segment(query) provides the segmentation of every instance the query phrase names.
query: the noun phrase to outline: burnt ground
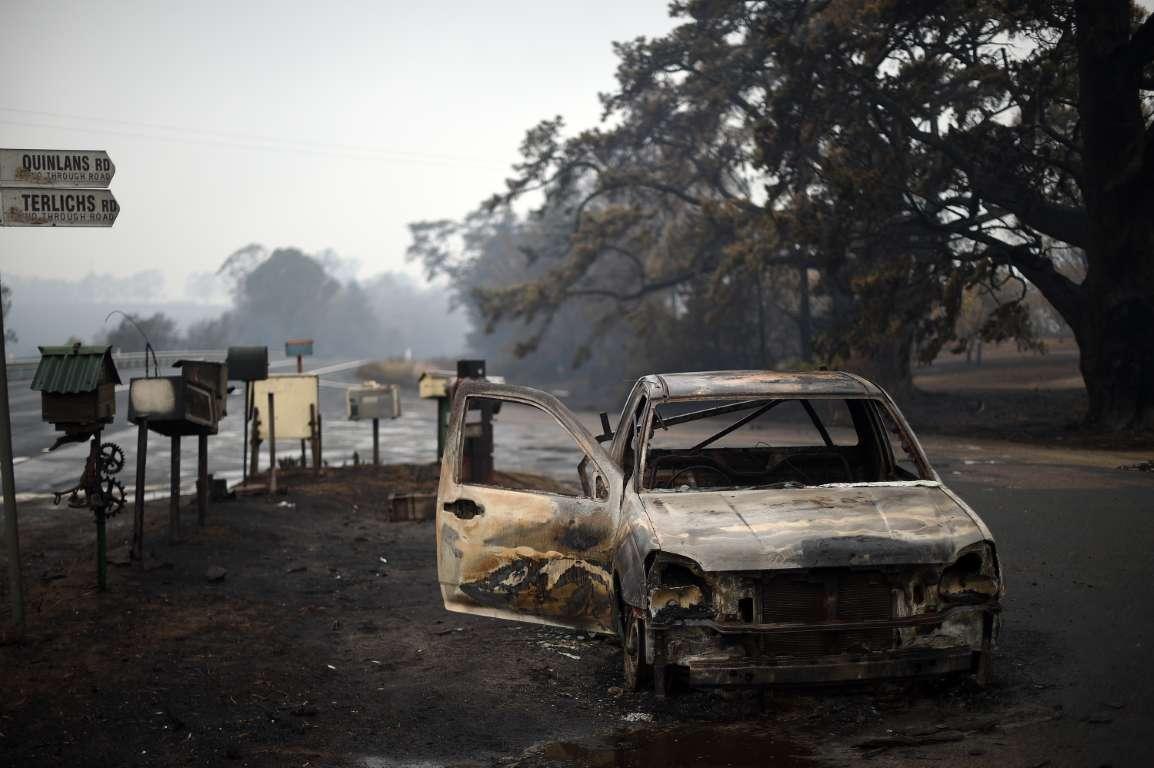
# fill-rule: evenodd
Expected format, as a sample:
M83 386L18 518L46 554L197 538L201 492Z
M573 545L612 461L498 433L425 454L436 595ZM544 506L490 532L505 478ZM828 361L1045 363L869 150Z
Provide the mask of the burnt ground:
M995 685L982 691L966 679L771 693L684 693L664 702L618 691L620 655L615 641L574 632L446 613L436 587L433 524L386 521L381 505L388 491L433 489L435 468L404 467L330 469L319 484L306 475L287 477L288 493L277 499L251 498L216 504L204 529L185 511L186 541L170 548L164 541L166 503L149 506L147 568L111 566L108 593L94 591L93 528L83 513L23 506L23 538L30 607L25 639L0 645L0 764L13 766L242 765L294 766L569 765L616 766L921 764L984 766L1147 765L1154 759L1148 728L1154 720L1149 595L1154 524L1154 477L1148 473L1032 466L1018 469L1013 491L1001 475L970 474L952 484L980 510L999 538L1010 589ZM130 514L122 513L109 527L116 560L129 533ZM207 578L210 567L228 571L219 581Z

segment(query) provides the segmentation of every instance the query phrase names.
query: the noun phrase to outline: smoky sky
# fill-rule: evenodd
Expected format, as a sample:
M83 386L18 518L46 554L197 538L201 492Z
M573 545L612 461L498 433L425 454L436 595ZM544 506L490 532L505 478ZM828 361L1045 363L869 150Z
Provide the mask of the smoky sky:
M165 278L159 299L191 299L188 276L214 270L228 253L250 241L296 246L312 253L328 248L357 263L361 278L386 270L420 271L404 262L408 221L459 216L501 186L525 130L541 119L561 113L575 130L595 124L601 112L596 93L612 88L615 63L610 41L663 33L671 27L664 0L551 0L547 2L224 2L89 2L0 0L0 68L6 75L0 95L0 147L108 149L118 168L112 187L123 210L113 230L0 230L0 270L21 275L73 279L92 272L122 276L153 268Z

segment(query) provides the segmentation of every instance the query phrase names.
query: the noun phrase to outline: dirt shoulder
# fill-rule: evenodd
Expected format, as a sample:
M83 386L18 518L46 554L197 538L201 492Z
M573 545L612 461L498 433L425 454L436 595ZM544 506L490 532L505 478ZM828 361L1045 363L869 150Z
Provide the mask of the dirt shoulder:
M433 524L386 521L383 504L388 492L433 490L435 467L404 467L331 469L317 482L308 473L284 476L287 494L275 500L253 498L216 504L205 528L196 528L193 510L185 511L186 541L172 547L163 542L167 505L151 505L147 512L148 568L112 567L108 593L94 591L93 527L81 512L25 509L25 548L30 597L29 630L23 643L0 646L4 693L0 700L0 765L109 765L411 766L420 765L698 765L699 748L728 765L761 765L769 753L779 765L845 764L869 754L879 766L900 762L926 749L949 765L1034 765L1026 757L1046 753L1047 733L1065 726L1051 704L1041 697L1048 673L1035 660L1045 640L1014 641L1000 660L997 686L981 691L965 680L773 694L693 692L666 701L620 692L620 653L614 640L573 632L444 612L436 582ZM114 548L128 539L130 519L123 513L110 527ZM732 750L717 746L732 736Z

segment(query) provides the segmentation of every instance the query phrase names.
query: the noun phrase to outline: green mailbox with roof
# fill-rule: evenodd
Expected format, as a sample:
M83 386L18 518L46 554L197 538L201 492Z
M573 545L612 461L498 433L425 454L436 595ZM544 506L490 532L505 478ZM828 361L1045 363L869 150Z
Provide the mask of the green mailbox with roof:
M42 418L70 436L80 437L92 433L113 421L115 414L115 388L121 381L111 354L111 346L84 346L78 343L72 345L39 347L42 357L33 377L31 389L41 392Z

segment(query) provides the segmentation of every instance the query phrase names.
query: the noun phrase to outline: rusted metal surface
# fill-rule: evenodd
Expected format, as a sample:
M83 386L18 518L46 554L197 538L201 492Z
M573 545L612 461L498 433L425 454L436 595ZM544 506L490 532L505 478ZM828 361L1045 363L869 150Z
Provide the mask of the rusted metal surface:
M962 548L984 538L971 513L944 493L936 481L884 484L860 484L851 486L721 492L644 493L643 501L660 550L691 558L707 571L749 570L953 562Z
M645 630L645 662L653 666L660 693L669 667L681 667L697 685L737 685L835 681L973 670L984 680L997 632L1003 581L993 537L978 515L941 483L905 420L885 391L858 377L840 373L719 372L646 376L635 386L607 452L556 398L533 389L469 381L458 387L448 430L437 502L438 571L445 605L451 610L607 632L619 632L615 616L636 616ZM657 404L678 400L774 397L865 399L891 420L891 430L921 479L717 489L646 489L642 477ZM460 470L467 400L480 397L532 405L553 416L570 434L609 493L572 497L550 492L517 490L470 482ZM877 446L889 448L878 417L871 417Z
M736 370L688 373L656 374L643 377L640 381L647 390L651 399L667 399L740 396L821 394L826 395L881 395L881 390L877 386L853 374L833 371L799 372L754 371Z

